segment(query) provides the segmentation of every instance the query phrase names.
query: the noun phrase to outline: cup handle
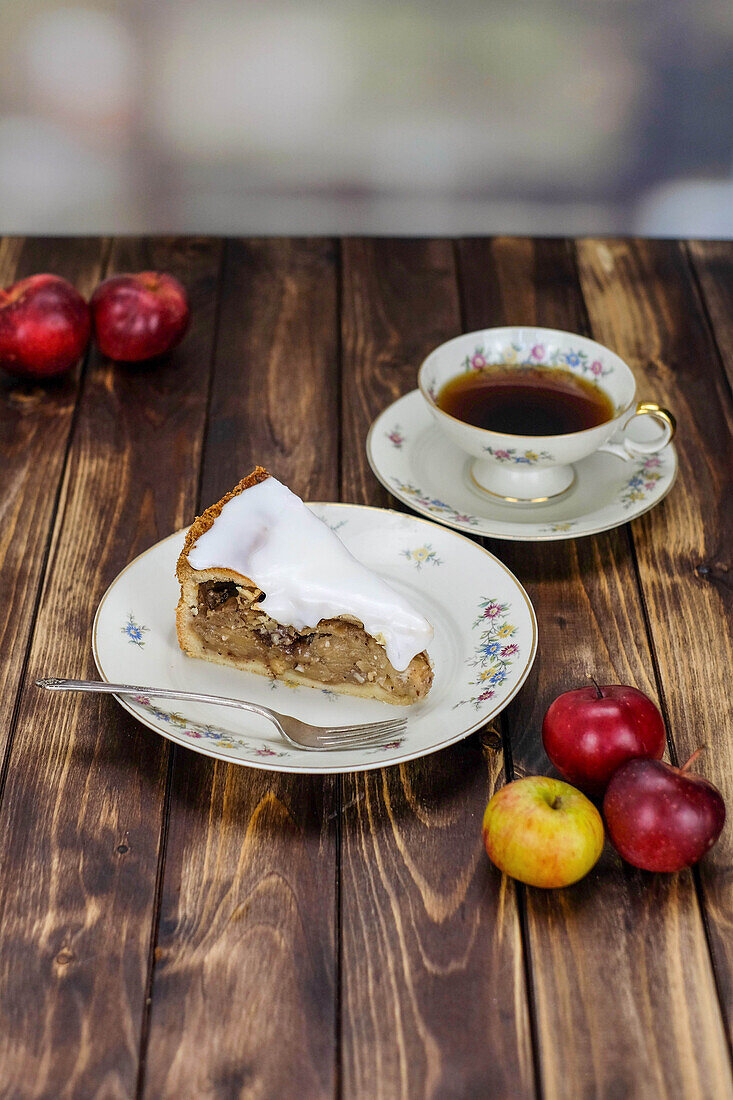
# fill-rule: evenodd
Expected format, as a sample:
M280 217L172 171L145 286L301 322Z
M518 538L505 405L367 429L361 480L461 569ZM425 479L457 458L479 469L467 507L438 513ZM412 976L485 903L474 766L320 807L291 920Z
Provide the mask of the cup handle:
M612 454L626 461L647 455L652 455L657 453L667 446L674 436L676 431L676 419L670 411L654 402L645 401L638 403L636 409L627 420L621 429L624 433L633 419L638 416L651 416L662 426L662 433L657 439L647 442L630 439L626 433L620 443L607 443L600 446L598 450Z

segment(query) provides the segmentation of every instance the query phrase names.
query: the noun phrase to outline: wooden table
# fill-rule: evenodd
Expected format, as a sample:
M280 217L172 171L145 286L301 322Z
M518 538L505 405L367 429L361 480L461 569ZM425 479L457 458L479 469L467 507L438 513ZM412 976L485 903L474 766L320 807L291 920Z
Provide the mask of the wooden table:
M168 364L150 369L113 366L92 349L79 372L47 388L0 382L0 641L0 838L0 1093L2 1097L351 1098L732 1097L729 1041L733 1014L733 825L695 872L655 877L623 865L608 846L597 868L577 887L555 893L526 889L500 876L484 856L479 825L487 799L508 778L550 769L539 740L542 714L557 693L596 678L636 685L661 702L673 760L707 745L700 767L733 804L733 726L731 711L731 382L733 378L733 248L731 244L597 240L120 239L5 239L0 246L0 285L44 269L64 275L88 295L104 273L155 268L173 271L190 287L192 330ZM667 500L631 525L596 537L551 544L488 544L526 585L538 613L541 645L532 676L494 727L411 765L340 777L299 777L226 766L172 745L140 725L109 698L42 695L33 679L52 674L93 677L89 630L98 600L117 572L139 552L185 523L260 461L306 498L395 506L368 469L364 446L368 424L385 405L415 386L415 369L429 349L466 329L523 322L576 330L611 346L633 367L644 393L673 408L679 419L680 478Z

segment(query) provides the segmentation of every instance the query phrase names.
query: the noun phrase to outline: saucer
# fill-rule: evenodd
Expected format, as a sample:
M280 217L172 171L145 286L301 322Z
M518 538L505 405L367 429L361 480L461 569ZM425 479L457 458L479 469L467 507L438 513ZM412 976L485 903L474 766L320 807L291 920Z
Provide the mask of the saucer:
M625 462L611 454L598 452L575 464L576 480L564 494L547 502L530 505L504 503L478 486L471 476L471 458L455 446L436 425L419 391L415 389L386 408L370 427L366 448L371 470L391 494L417 512L446 525L472 534L513 541L556 541L600 533L624 524L650 510L668 494L677 474L677 455L672 443L658 454Z
M407 708L335 693L331 690L297 686L183 655L176 637L175 609L181 592L174 572L186 531L169 536L140 555L117 576L99 605L93 628L93 655L101 677L109 681L203 692L251 701L318 725L329 726L406 717L406 732L390 744L364 749L308 751L286 745L267 720L260 716L195 702L157 702L152 692L117 700L143 724L177 744L218 759L261 769L313 774L358 771L393 765L437 751L485 725L514 697L529 673L537 647L536 618L528 596L509 569L477 543L433 523L400 512L343 504L319 503L308 506L335 531L351 553L412 602L431 622L436 632L427 652L435 670L432 688L424 700Z

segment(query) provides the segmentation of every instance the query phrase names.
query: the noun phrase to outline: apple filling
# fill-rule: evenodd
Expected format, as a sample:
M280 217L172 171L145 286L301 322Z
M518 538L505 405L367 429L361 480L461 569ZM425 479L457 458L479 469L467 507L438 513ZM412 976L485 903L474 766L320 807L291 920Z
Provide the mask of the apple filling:
M412 703L424 697L431 686L432 671L425 655L418 654L403 673L394 669L382 645L367 633L359 621L343 618L322 619L314 629L303 632L274 621L258 606L265 595L258 589L245 587L231 582L206 581L198 585L197 604L191 625L205 649L240 662L252 662L274 677L288 679L288 673L326 686L340 684L377 685L396 702Z

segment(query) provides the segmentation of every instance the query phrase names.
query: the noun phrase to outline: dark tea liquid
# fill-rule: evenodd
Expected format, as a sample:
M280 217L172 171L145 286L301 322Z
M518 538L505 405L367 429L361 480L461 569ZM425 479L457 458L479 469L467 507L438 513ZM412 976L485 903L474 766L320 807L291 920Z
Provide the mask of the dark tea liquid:
M612 401L602 390L589 381L563 368L547 367L521 367L500 364L479 370L467 372L447 381L438 393L436 403L441 410L470 425L502 433L533 436L541 436L572 433L597 426L613 418L615 411Z

